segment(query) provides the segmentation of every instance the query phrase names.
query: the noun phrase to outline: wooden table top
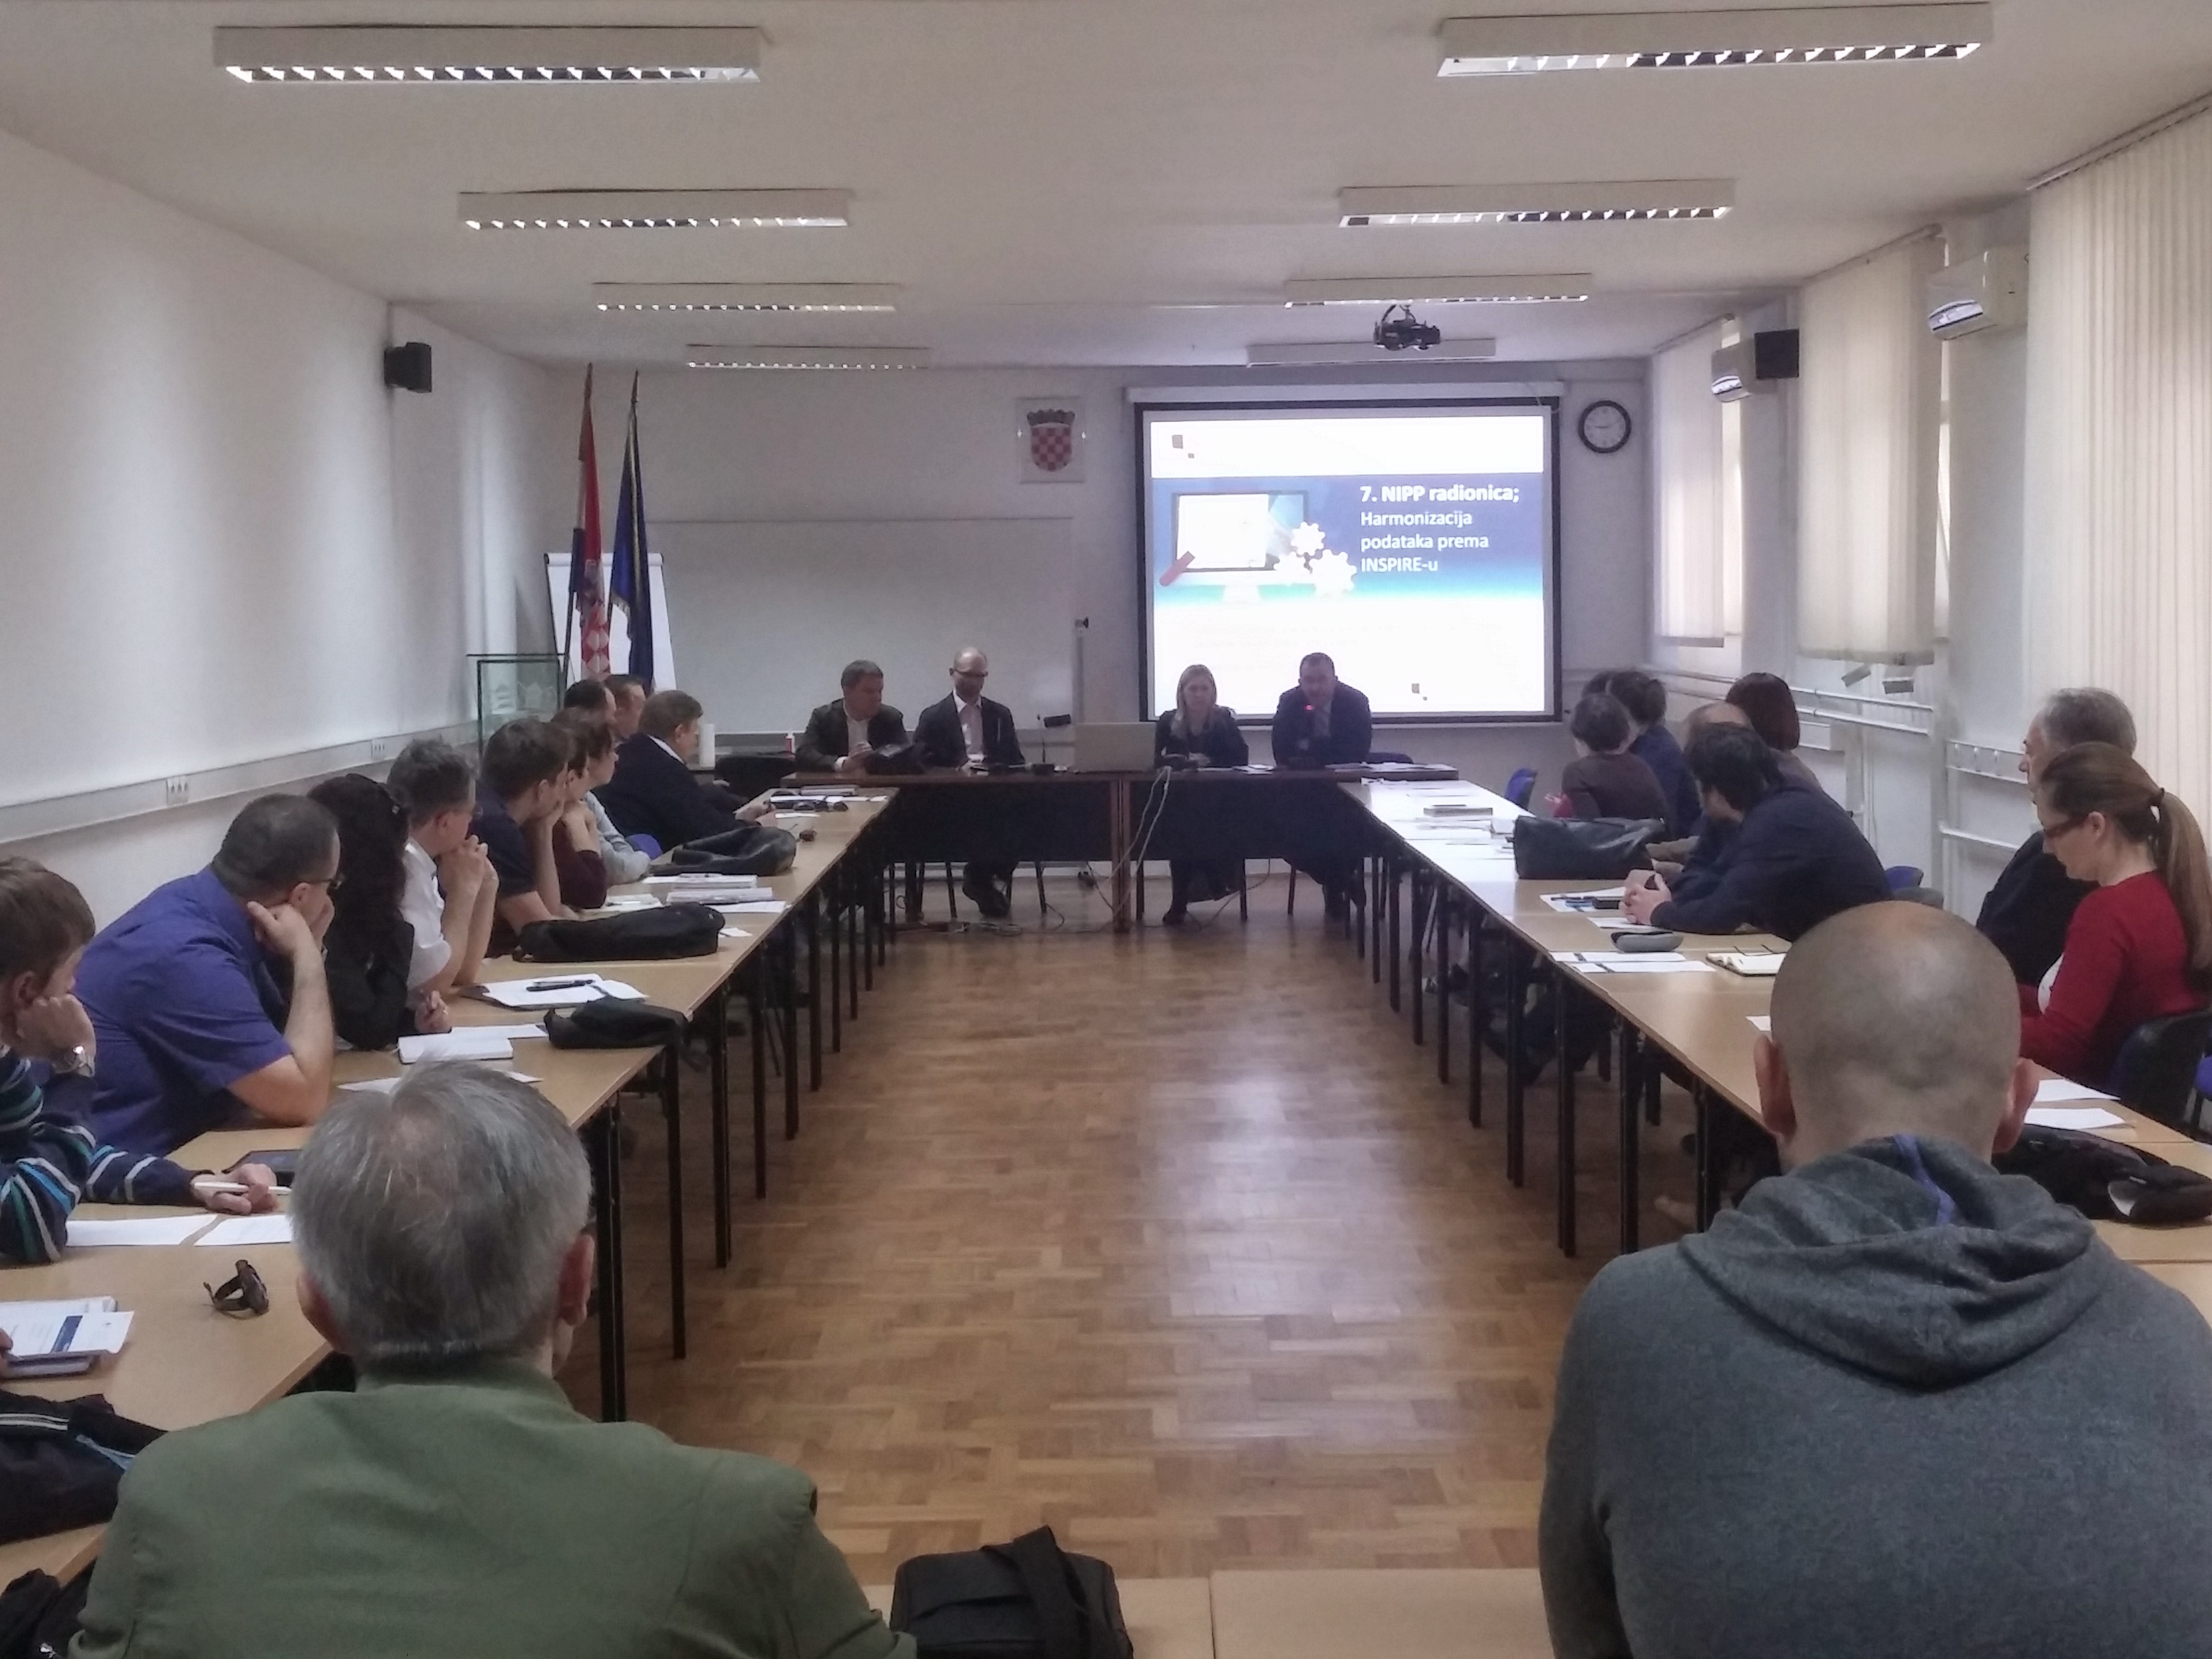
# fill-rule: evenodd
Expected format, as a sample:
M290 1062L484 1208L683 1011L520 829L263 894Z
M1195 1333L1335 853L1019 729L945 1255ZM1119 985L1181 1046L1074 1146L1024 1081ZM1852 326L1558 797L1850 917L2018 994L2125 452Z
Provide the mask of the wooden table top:
M933 769L921 773L868 777L860 781L846 774L793 773L788 786L800 791L835 787L874 793L901 787L990 785L1054 785L1153 779L1164 768L1076 769L1056 763L1054 771L1041 774L1024 768L1002 771L972 772L964 768ZM1260 763L1240 768L1211 766L1174 769L1178 781L1323 782L1370 779L1404 781L1456 780L1457 769L1442 765L1389 763L1310 769L1282 768Z

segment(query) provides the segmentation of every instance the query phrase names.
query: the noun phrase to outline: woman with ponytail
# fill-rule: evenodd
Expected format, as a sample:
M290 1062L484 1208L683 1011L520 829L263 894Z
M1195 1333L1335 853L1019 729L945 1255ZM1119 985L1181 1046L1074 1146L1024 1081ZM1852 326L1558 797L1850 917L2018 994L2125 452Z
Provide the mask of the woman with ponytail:
M2068 748L2048 762L2035 795L2046 847L2073 879L2096 884L2074 913L2061 958L2039 986L2022 986L2022 1054L2079 1083L2106 1088L2127 1036L2146 1021L2203 1008L2212 988L2212 872L2201 830L2187 806L2164 792L2124 750L2093 742Z

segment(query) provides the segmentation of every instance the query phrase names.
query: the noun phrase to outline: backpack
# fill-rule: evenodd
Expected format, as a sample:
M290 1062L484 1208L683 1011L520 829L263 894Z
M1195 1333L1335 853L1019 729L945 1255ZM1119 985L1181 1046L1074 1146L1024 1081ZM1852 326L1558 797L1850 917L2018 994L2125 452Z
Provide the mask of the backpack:
M2198 1223L2212 1218L2212 1178L2170 1164L2142 1148L2124 1145L2084 1132L2039 1127L2024 1127L2015 1146L1991 1159L2000 1173L2024 1176L2043 1188L2053 1198L2093 1219L2124 1221L2136 1225L2163 1226Z
M799 842L792 832L776 826L755 824L710 836L672 848L662 860L665 868L675 872L696 874L744 874L771 877L789 871L795 859Z
M706 904L677 903L630 910L606 916L528 923L518 932L515 954L521 959L543 962L648 961L712 955L718 948L723 923L720 914Z
M97 1394L68 1401L48 1401L0 1389L0 1544L106 1522L113 1513L125 1468L134 1455L159 1437L161 1431L120 1416Z
M42 1571L33 1569L12 1580L0 1593L0 1659L63 1659L80 1625L92 1575L88 1570L65 1586Z
M543 1021L550 1043L556 1048L621 1048L660 1047L683 1040L688 1026L684 1016L676 1011L649 1003L627 1000L599 1000L568 1011L550 1012Z
M968 1552L913 1557L896 1572L890 1626L915 1638L920 1659L1132 1659L1133 1648L1121 1613L1113 1569L1101 1559L1062 1551L1048 1526L999 1546Z
M1650 843L1665 835L1663 821L1607 818L1549 818L1529 815L1514 820L1512 840L1516 875L1521 879L1620 880L1632 870L1650 867Z

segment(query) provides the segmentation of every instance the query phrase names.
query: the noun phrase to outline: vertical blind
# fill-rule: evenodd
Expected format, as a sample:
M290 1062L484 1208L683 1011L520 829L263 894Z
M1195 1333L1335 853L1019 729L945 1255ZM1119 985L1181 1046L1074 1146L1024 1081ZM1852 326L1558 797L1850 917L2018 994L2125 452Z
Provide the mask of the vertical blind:
M1942 264L1941 242L1923 236L1809 283L1801 297L1798 555L1799 650L1807 656L1901 664L1933 661L1941 360L1939 345L1926 327L1925 280Z
M1717 324L1655 356L1652 372L1653 454L1657 551L1655 632L1662 641L1714 645L1721 644L1727 631L1724 546L1729 520L1724 503L1722 407L1711 392L1711 357L1723 340Z
M2144 763L2162 784L2202 811L2212 804L2212 114L2172 127L2041 189L2032 200L2028 371L2027 559L2030 682L2039 690L2079 684L2108 686L2137 714Z

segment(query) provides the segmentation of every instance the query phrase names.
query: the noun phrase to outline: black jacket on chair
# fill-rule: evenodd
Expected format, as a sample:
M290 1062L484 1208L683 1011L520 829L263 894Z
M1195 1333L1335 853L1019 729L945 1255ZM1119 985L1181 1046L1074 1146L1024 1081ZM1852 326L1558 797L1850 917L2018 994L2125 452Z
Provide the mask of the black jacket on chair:
M686 764L646 732L639 732L621 743L613 778L594 793L610 817L625 836L644 834L659 842L664 850L736 828L733 814L711 802Z
M829 772L850 752L848 720L841 697L813 709L796 750L798 769L805 773ZM907 743L906 726L900 710L885 704L868 721L867 738L872 747L884 749Z
M1372 720L1369 700L1362 692L1339 682L1331 707L1328 736L1316 738L1312 712L1302 690L1295 686L1281 695L1272 724L1273 754L1277 765L1317 763L1325 765L1365 763L1371 746Z
M917 719L913 734L926 766L939 768L965 767L969 759L955 696L951 695L922 710ZM984 697L981 702L985 765L994 766L1018 766L1025 763L1011 710L1005 705Z

